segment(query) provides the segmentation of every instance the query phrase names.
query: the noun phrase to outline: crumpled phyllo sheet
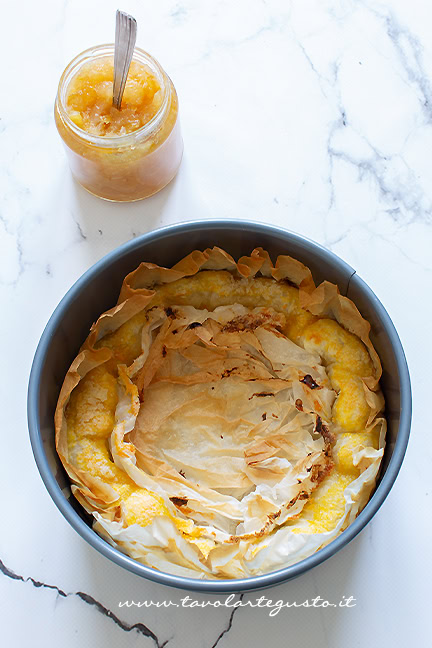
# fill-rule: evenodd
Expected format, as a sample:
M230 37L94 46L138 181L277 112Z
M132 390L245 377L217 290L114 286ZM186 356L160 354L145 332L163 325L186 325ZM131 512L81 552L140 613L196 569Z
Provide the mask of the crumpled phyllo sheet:
M378 385L382 366L369 338L370 327L350 300L341 296L335 286L326 282L316 287L309 269L295 259L281 255L273 265L267 252L259 248L236 262L225 251L215 248L191 253L170 270L146 262L125 278L117 305L98 319L64 380L55 416L57 450L71 480L73 493L86 510L94 516L94 528L112 544L139 561L166 572L199 578L236 578L265 573L303 559L331 541L350 523L369 500L382 457L385 437L384 400Z

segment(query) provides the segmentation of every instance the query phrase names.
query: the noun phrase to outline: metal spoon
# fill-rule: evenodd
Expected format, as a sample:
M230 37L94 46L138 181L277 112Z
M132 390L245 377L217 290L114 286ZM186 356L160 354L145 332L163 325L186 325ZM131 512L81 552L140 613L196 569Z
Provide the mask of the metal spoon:
M117 10L116 15L116 28L115 39L114 62L113 99L113 106L120 110L121 108L121 103L132 58L136 40L137 24L135 18L122 11Z

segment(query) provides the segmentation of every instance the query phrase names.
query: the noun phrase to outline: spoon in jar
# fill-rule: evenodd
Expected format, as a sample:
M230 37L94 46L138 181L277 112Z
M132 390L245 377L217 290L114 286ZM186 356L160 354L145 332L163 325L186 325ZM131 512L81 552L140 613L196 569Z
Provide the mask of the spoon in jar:
M124 91L136 41L137 25L135 18L122 11L117 10L116 15L116 28L115 39L114 62L113 99L113 106L119 110L121 109L121 104Z

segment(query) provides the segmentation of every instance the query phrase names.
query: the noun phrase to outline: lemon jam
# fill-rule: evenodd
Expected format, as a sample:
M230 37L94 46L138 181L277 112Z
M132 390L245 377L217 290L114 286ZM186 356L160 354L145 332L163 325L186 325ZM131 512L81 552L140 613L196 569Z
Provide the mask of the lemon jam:
M161 105L161 90L158 81L151 71L149 67L135 61L131 63L120 110L112 106L114 65L113 59L103 59L86 63L73 78L67 90L66 107L69 117L80 128L93 135L106 136L118 136L130 133L142 127L152 119Z
M55 107L56 125L64 143L73 175L80 184L91 193L111 201L134 201L150 196L168 184L176 173L181 160L183 149L178 117L178 103L177 94L171 81L159 64L148 54L135 47L120 110L112 106L114 64L113 60L114 46L107 45L90 49L76 57L66 69L60 81Z

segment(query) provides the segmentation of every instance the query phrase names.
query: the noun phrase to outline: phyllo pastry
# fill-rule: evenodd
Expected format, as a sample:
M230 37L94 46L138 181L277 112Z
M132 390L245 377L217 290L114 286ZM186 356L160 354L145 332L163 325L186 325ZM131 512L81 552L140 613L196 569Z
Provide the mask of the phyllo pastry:
M371 496L383 454L386 425L383 415L384 401L379 385L382 366L369 338L370 327L350 299L340 295L337 287L326 281L316 287L310 270L294 258L280 255L273 266L269 254L259 247L237 261L217 247L193 252L169 269L145 262L124 279L117 305L99 317L64 379L55 415L57 451L71 480L73 494L94 520L94 529L110 543L138 561L164 572L203 579L240 578L263 574L300 561L330 542L354 520Z

